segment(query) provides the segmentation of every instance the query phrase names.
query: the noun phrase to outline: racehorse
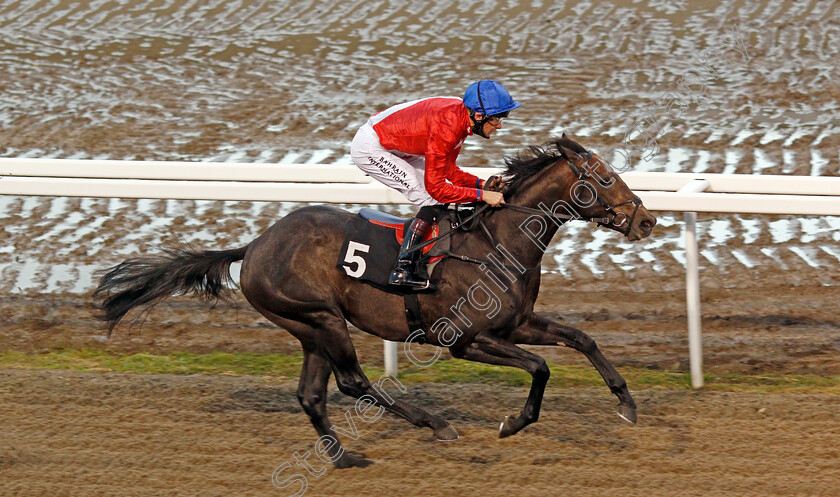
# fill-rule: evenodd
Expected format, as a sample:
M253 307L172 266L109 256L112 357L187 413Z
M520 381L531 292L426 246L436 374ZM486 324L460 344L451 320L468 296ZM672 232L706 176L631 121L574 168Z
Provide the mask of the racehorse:
M452 231L450 253L462 255L441 260L431 276L435 291L417 294L423 323L435 323L422 337L427 343L447 347L453 357L526 370L533 378L529 394L521 413L506 418L501 424L500 437L510 436L537 420L550 371L543 358L516 345L565 345L584 353L619 400L618 414L629 422L636 423L636 406L624 380L586 333L533 313L540 285L540 264L546 247L562 223L572 219L594 220L634 241L649 236L657 221L604 159L564 136L506 159L503 189L507 203L495 208L478 208L474 216L481 228L472 232ZM371 460L344 450L326 414L327 383L332 373L342 393L378 405L420 427L430 427L439 441L457 440L459 433L443 418L391 397L371 383L361 369L346 323L389 341L413 341L402 297L349 278L335 263L352 213L326 205L300 208L277 222L245 247L228 250L165 249L165 255L128 259L104 273L94 295L110 333L129 310L139 306L150 307L169 296L188 293L210 300L229 297L231 264L241 259L240 288L249 303L267 319L285 329L301 342L304 356L297 396L320 437L332 437L328 450L336 467L367 466ZM476 308L479 286L485 300ZM438 327L440 316L453 316ZM498 304L489 309L490 293Z

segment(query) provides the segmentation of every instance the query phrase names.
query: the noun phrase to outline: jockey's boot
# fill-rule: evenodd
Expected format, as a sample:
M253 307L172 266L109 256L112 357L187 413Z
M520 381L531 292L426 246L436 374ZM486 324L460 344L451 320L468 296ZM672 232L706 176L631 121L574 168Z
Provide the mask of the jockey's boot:
M418 250L410 253L406 252L410 247L421 242L428 233L432 226L432 223L414 217L404 237L397 262L389 278L389 284L408 287L418 290L428 289L431 285L429 280L420 277L416 274L417 270L417 262L421 255L422 250Z

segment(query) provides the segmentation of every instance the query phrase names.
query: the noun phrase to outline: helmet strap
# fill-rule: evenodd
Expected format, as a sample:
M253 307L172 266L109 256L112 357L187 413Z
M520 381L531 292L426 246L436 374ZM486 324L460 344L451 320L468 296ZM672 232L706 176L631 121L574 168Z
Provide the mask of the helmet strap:
M484 107L480 92L481 82L482 84L483 80L478 83L476 90L477 96L482 113L483 118L480 122L476 122L472 129L473 133L482 137L489 140L489 136L484 132L484 124L491 118L487 114ZM475 122L475 111L471 111L471 117Z
M484 124L488 122L491 117L483 114L481 115L485 116L478 122L475 118L475 111L470 110L470 117L475 124L472 126L472 130L473 134L480 136L486 139L490 139L489 138L484 131Z

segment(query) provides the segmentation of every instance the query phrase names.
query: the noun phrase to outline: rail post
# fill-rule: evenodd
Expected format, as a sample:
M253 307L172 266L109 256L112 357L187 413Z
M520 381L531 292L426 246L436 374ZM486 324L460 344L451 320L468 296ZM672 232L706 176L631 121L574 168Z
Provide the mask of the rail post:
M686 284L687 318L689 341L689 351L691 382L693 388L700 388L704 386L702 356L702 338L699 287L699 261L696 228L697 212L685 212L685 219ZM710 185L709 181L701 179L694 179L678 190L678 193L698 193L706 190Z
M384 366L386 374L389 374L395 377L397 376L398 370L397 342L386 340L384 340Z

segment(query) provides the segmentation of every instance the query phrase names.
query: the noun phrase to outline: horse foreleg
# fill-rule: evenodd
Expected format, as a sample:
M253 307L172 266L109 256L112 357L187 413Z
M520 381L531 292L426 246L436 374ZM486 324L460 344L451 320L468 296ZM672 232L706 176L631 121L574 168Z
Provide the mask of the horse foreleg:
M583 353L598 371L611 391L619 398L618 414L628 422L635 424L637 420L636 405L628 389L624 379L604 356L593 339L581 330L560 324L545 317L532 313L525 323L515 330L508 339L516 344L543 345L565 345Z
M452 348L451 352L454 357L490 364L514 367L527 371L532 377L532 383L526 404L518 416L508 416L500 426L500 439L516 433L526 426L538 420L545 387L550 376L550 372L545 361L539 356L518 347L512 343L492 337L479 334L468 347Z

